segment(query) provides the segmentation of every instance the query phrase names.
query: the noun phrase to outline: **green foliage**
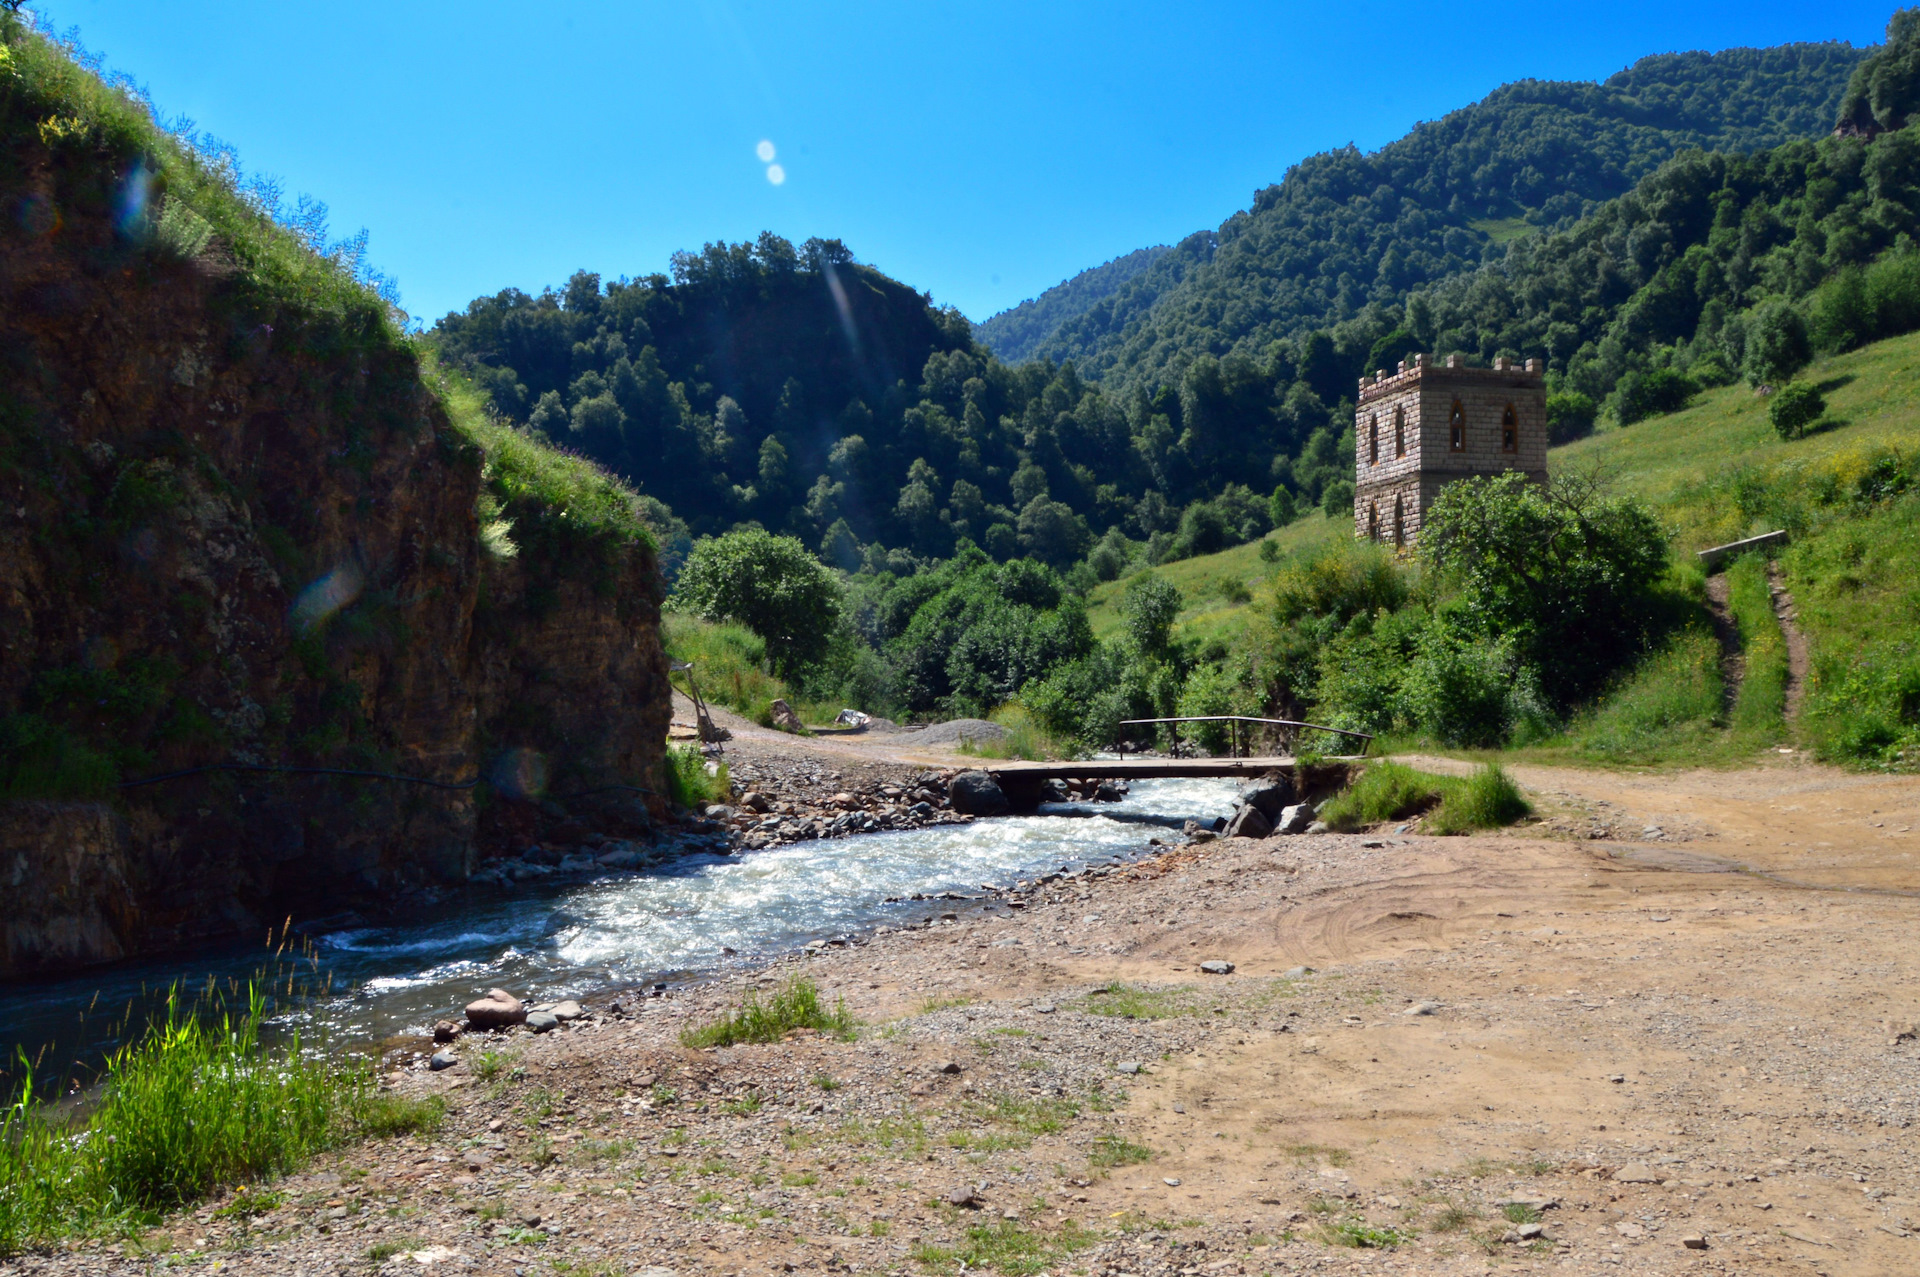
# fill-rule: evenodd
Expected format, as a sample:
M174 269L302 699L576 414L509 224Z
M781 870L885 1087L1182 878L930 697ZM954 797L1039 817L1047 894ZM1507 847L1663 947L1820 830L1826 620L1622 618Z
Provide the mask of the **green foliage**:
M1039 346L1053 336L1063 322L1086 312L1144 271L1169 250L1165 245L1141 249L1086 270L1032 298L975 326L976 337L1003 360L1013 365L1032 357Z
M1591 696L1614 672L1639 654L1664 618L1655 587L1664 572L1668 554L1665 534L1646 507L1633 499L1604 497L1593 484L1562 477L1544 488L1511 471L1491 479L1467 479L1448 485L1430 510L1421 537L1421 555L1458 584L1458 620L1466 633L1510 645L1517 659L1539 673L1541 692L1556 706L1570 706Z
M1785 300L1776 298L1765 301L1754 308L1745 326L1742 362L1747 380L1756 386L1777 385L1787 381L1810 360L1812 353L1806 323L1799 310Z
M1631 670L1620 685L1570 724L1566 736L1578 752L1616 763L1653 763L1693 755L1715 744L1725 710L1720 648L1713 636L1702 627L1680 631Z
M768 670L765 640L743 625L727 622L712 622L684 613L667 612L663 616L663 641L670 659L692 664L692 677L703 698L759 721L767 715L772 700L790 698L786 684ZM673 678L684 686L685 674L676 674Z
M1162 656L1169 648L1174 623L1179 614L1183 600L1179 589L1161 577L1146 573L1129 581L1121 603L1126 635L1136 651L1148 656Z
M1439 809L1428 822L1429 831L1441 835L1456 834L1511 825L1531 814L1532 808L1519 789L1497 764L1490 764L1477 770L1463 781L1449 788Z
M282 1048L264 1048L259 1039L266 1005L252 992L245 1012L231 1013L217 1006L189 1009L170 996L166 1017L137 1041L108 1058L99 1105L75 1124L34 1093L30 1076L0 1122L0 1253L14 1253L113 1225L152 1224L162 1213L193 1203L219 1187L249 1184L297 1168L311 1156L353 1134L372 1100L368 1073L307 1057L296 1037Z
M1355 780L1321 807L1317 817L1335 830L1352 832L1373 824L1408 820L1436 807L1444 794L1443 778L1420 772L1400 763L1384 761L1368 765Z
M1034 353L1074 361L1084 374L1127 386L1167 381L1204 352L1252 355L1373 306L1383 312L1434 281L1472 275L1484 257L1521 254L1547 229L1595 202L1617 198L1671 157L1693 147L1739 153L1828 132L1846 78L1864 53L1838 43L1647 57L1600 84L1527 81L1504 86L1479 102L1429 122L1371 155L1350 148L1309 157L1214 231L1192 235L1039 344ZM1403 324L1430 350L1469 349L1489 359L1500 347L1437 341L1431 320L1414 311L1396 321L1389 314L1340 334L1337 358L1314 387L1327 404L1352 393L1353 378L1380 365L1364 362L1384 338ZM1509 217L1533 233L1493 243Z
M1103 1170L1146 1162L1154 1156L1154 1151L1149 1147L1131 1142L1118 1135L1103 1135L1095 1138L1088 1155L1090 1165Z
M112 792L120 773L112 758L89 747L66 728L34 714L20 713L0 717L0 799L80 799L104 797Z
M1870 137L1885 131L1902 129L1916 108L1920 108L1920 9L1897 9L1888 22L1886 43L1855 67L1839 107L1837 122L1839 132Z
M708 775L706 757L698 747L690 746L669 746L665 753L663 769L671 801L684 808L697 810L715 802L725 802L731 795L731 786L724 761L718 764L717 775Z
M1786 641L1774 608L1764 557L1753 554L1743 555L1727 569L1729 605L1739 636L1743 660L1742 675L1729 722L1735 733L1760 745L1778 740L1783 728L1789 665Z
M1097 1244L1099 1235L1070 1220L1052 1232L1042 1232L1011 1220L966 1225L961 1243L951 1247L920 1243L910 1251L916 1263L936 1273L947 1274L974 1271L990 1271L1010 1277L1030 1277L1060 1265L1074 1253Z
M996 564L970 545L939 567L901 581L886 581L859 623L871 640L881 642L898 698L910 712L984 713L1021 694L1030 682L1091 655L1095 644L1082 602L1068 593L1057 571L1029 559Z
M1798 438L1825 413L1826 403L1818 388L1808 382L1792 382L1776 391L1771 397L1768 408L1769 419L1777 432L1784 440Z
M368 1136L384 1138L430 1134L438 1129L445 1117L446 1105L444 1097L436 1095L414 1098L388 1093L368 1094L359 1105L357 1120L360 1131Z
M1530 804L1497 764L1484 765L1465 778L1442 776L1418 771L1400 763L1386 761L1372 764L1319 811L1319 818L1336 830L1351 832L1371 825L1405 821L1424 816L1426 832L1449 835L1508 826L1532 813Z
M792 674L824 656L840 614L841 592L831 573L795 538L774 536L750 527L696 542L680 574L674 596L677 605L710 621L734 621L745 625L765 641L773 667L784 674Z
M1549 442L1554 445L1564 444L1591 433L1597 416L1598 408L1591 396L1576 390L1551 392L1545 400Z
M794 977L766 1003L751 990L736 1010L706 1024L681 1032L683 1046L705 1048L777 1041L794 1029L813 1029L847 1041L852 1039L856 1024L842 999L830 1012L821 1003L817 986L810 979Z
M1630 425L1649 417L1675 412L1683 408L1699 390L1699 384L1686 375L1671 368L1657 368L1646 372L1630 371L1622 376L1609 402L1619 425Z

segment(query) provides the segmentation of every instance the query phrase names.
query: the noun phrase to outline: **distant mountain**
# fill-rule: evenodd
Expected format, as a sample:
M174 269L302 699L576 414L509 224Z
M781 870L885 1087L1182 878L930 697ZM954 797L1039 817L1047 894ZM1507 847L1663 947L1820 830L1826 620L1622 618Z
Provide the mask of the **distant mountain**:
M1840 42L1650 56L1601 83L1520 80L1412 132L1370 155L1351 147L1310 157L1213 231L1192 235L1101 296L1091 287L1072 294L1081 311L1053 321L1051 333L1030 347L1020 344L1029 329L1006 324L1008 347L1057 361L1073 359L1080 373L1114 386L1170 384L1200 354L1260 356L1272 342L1353 319L1370 303L1393 304L1415 289L1497 260L1516 237L1570 222L1623 193L1669 158L1686 149L1747 152L1829 132L1849 77L1867 51ZM1032 302L1037 318L1055 293L1063 310L1075 279ZM987 323L1021 315L1020 307Z
M975 337L1006 362L1017 363L1031 357L1040 344L1052 336L1063 322L1078 316L1138 276L1170 249L1163 245L1138 250L1083 271L1027 301L974 326Z

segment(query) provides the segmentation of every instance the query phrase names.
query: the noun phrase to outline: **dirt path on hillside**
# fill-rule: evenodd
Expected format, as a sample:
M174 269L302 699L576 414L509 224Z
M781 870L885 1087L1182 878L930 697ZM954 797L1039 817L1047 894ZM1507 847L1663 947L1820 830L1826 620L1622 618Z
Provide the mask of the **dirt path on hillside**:
M1042 880L1009 898L930 903L914 926L729 972L662 1000L593 999L588 1017L551 1034L456 1043L462 1063L441 1074L402 1059L391 1086L447 1097L450 1118L438 1134L355 1147L286 1182L286 1202L259 1215L182 1215L130 1254L108 1244L20 1261L22 1272L142 1272L198 1251L239 1273L407 1271L728 1274L988 1270L1177 1277L1246 1273L1904 1275L1920 1271L1920 986L1920 778L1848 775L1782 754L1745 771L1643 775L1515 765L1541 811L1538 824L1482 837L1327 835L1198 843L1131 867ZM687 1051L677 1032L802 971L868 1026L854 1043L807 1035L770 1045ZM741 748L798 749L819 761L862 758L843 741L759 741L742 733ZM1225 977L1199 971L1212 958L1236 964ZM489 1050L507 1067L477 1076Z
M1797 624L1797 608L1792 596L1785 588L1783 574L1777 562L1768 563L1768 582L1774 610L1782 628L1788 650L1789 666L1784 716L1790 722L1797 718L1804 699L1804 694L1810 672L1810 646L1804 633Z

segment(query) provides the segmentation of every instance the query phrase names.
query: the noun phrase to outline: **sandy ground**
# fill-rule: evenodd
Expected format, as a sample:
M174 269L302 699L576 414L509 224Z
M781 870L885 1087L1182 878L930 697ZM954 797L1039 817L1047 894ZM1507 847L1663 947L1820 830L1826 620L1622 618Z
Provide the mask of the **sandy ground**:
M1639 775L1514 767L1541 810L1539 823L1491 836L1331 835L1202 843L1123 870L1032 884L1018 910L996 900L929 905L925 924L786 959L667 999L628 1003L557 1033L462 1043L460 1067L399 1073L399 1091L447 1095L451 1113L438 1134L363 1145L287 1182L283 1201L259 1217L222 1217L218 1204L155 1233L138 1256L105 1244L19 1262L20 1272L117 1272L185 1262L234 1272L759 1273L795 1271L1132 1273L1920 1274L1920 987L1920 778L1853 776L1786 757L1745 771ZM797 971L844 999L865 1027L852 1043L819 1038L701 1052L678 1046L678 1031ZM885 745L841 740L807 746L851 759ZM1224 977L1198 971L1211 958L1236 964Z

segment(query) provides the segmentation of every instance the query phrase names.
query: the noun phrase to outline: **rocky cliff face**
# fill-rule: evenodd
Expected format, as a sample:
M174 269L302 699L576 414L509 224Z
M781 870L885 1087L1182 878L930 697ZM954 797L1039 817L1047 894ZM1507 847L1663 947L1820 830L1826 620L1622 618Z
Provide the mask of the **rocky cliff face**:
M644 823L656 789L670 704L659 627L660 582L648 541L578 520L532 487L506 484L483 439L453 420L410 347L368 310L329 308L266 285L212 237L188 253L165 253L127 229L125 162L76 163L27 134L14 137L0 174L0 252L0 795L0 976L56 969L268 928L285 918L384 905L471 872L484 813L553 793L602 806L601 823ZM124 788L125 783L219 763L385 773L447 785L309 772L215 770Z

